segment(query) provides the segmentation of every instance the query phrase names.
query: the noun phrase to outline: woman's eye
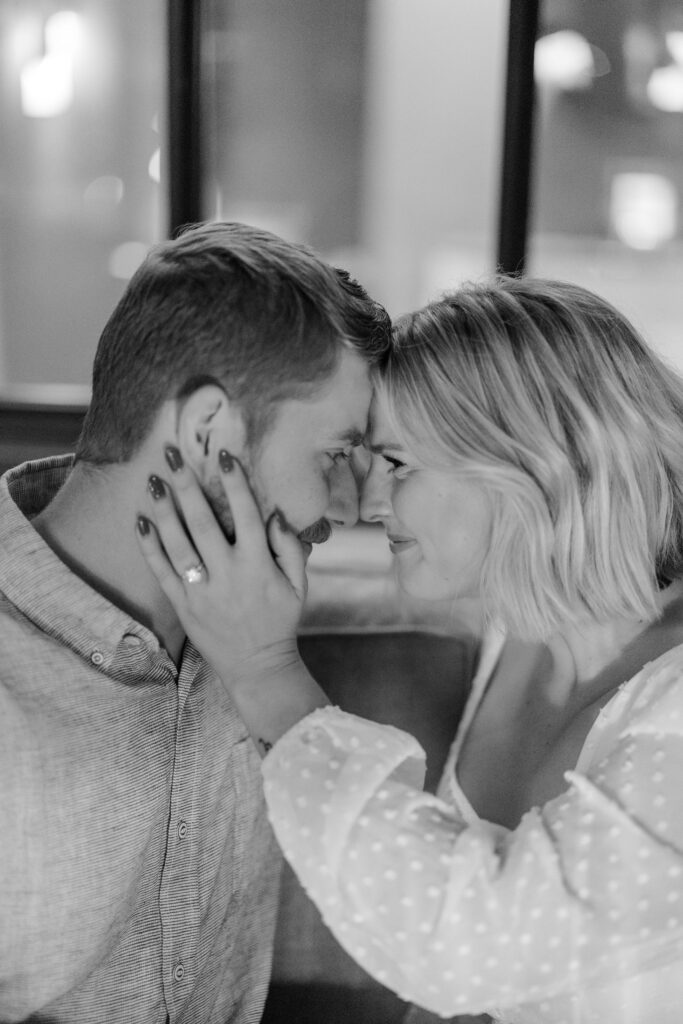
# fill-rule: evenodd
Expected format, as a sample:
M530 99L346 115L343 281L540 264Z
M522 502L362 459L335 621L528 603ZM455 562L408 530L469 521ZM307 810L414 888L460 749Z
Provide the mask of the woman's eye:
M393 457L389 456L385 454L382 454L382 458L391 466L391 471L395 471L406 467L405 463Z

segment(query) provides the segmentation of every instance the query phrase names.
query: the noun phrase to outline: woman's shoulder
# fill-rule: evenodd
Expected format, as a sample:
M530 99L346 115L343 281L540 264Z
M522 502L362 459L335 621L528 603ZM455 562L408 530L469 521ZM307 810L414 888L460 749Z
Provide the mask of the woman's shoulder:
M679 644L645 665L641 671L623 686L628 703L626 711L627 731L634 733L683 734L683 644Z

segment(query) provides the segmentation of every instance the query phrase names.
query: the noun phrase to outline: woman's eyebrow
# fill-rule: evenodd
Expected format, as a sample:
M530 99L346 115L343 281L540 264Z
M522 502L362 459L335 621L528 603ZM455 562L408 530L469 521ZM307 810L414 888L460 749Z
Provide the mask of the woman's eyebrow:
M381 454L385 451L401 451L403 450L401 446L395 443L389 442L380 442L372 444L366 446L370 452L374 453Z

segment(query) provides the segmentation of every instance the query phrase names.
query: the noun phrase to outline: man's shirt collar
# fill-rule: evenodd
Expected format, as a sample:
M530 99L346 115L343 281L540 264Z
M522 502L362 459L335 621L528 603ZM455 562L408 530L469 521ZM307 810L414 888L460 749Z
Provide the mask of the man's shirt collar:
M73 463L73 456L65 455L23 464L8 471L0 480L0 590L17 609L43 631L110 674L118 675L116 663L122 658L132 670L136 659L155 657L170 661L153 633L116 606L72 571L55 553L29 522L49 503L67 478Z

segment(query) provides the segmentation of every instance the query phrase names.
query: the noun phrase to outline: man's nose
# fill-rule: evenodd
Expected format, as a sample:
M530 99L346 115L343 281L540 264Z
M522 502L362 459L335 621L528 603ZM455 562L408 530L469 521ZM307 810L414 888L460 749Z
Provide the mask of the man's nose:
M391 483L386 464L379 456L373 456L369 469L362 484L360 499L360 518L366 522L378 522L388 518L391 513Z
M359 517L359 498L357 482L352 469L347 461L335 466L329 476L329 502L325 517L335 526L350 528L357 524Z

